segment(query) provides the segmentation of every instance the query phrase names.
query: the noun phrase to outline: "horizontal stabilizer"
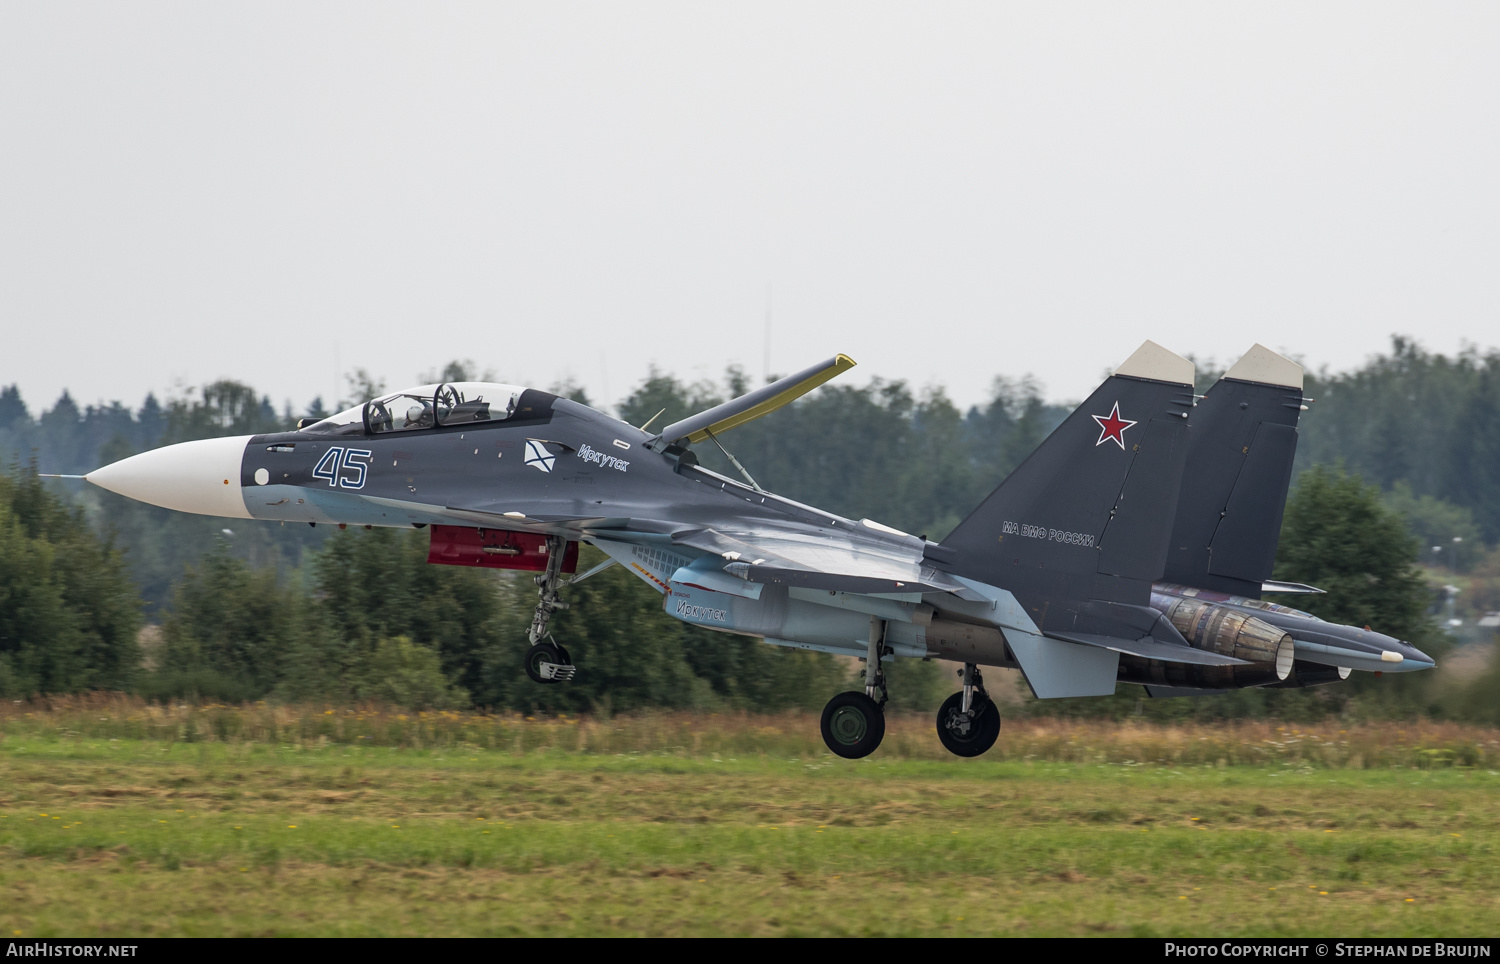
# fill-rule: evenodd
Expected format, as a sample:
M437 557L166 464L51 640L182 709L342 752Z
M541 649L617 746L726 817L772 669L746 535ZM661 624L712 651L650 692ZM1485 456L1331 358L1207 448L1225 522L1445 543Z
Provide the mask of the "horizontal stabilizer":
M855 366L855 361L840 353L827 361L786 377L708 410L668 425L659 436L646 444L655 451L662 451L670 445L696 443L772 412L818 387L839 374Z
M1219 666L1244 665L1248 662L1234 657L1205 651L1185 646L1162 643L1150 638L1138 639L1093 634L1048 632L1047 637L1160 661Z
M1261 592L1266 593L1274 592L1279 593L1322 594L1327 591L1306 584L1271 580L1266 580L1262 582Z

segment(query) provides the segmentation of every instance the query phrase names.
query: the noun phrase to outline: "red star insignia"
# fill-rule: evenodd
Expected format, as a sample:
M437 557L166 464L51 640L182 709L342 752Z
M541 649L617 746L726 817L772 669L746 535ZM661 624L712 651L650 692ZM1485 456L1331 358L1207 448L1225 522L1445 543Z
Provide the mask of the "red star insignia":
M1138 423L1134 421L1126 420L1120 416L1118 402L1115 402L1111 413L1107 416L1090 416L1101 426L1101 435L1096 443L1096 447L1108 440L1114 441L1124 450L1123 432Z

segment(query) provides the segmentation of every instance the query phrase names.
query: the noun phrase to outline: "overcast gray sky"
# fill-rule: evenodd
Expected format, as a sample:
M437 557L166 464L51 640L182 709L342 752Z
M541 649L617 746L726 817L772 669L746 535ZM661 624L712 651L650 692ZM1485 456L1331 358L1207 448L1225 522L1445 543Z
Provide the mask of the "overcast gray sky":
M982 401L994 376L1036 374L1052 399L1080 398L1147 337L1183 353L1230 361L1256 340L1334 371L1354 367L1404 332L1436 351L1500 344L1500 6L1492 3L598 3L78 3L2 0L0 37L0 384L18 383L35 412L68 386L81 402L139 399L229 375L296 404L335 392L338 371L361 366L399 386L455 357L470 357L508 381L544 386L570 376L605 401L619 400L655 365L686 377L717 377L733 362L760 376L770 286L772 370L786 373L842 350L861 364L851 375L944 385L960 404Z

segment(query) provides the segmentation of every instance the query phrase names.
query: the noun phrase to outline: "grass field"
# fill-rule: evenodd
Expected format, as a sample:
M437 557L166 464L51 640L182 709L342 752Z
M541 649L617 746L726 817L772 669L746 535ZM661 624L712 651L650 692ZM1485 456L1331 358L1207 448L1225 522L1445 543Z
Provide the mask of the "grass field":
M644 934L1331 936L1491 936L1500 931L1500 785L1493 730L1406 726L1348 732L1258 726L1216 730L1008 723L996 758L966 761L927 751L929 720L893 719L891 744L863 762L842 761L823 751L806 717L660 717L587 722L468 719L469 734L508 726L504 740L448 740L414 715L391 712L381 740L357 731L341 741L286 725L279 741L183 730L108 736L147 725L141 703L13 707L0 713L0 920L4 936ZM160 710L159 727L204 709ZM338 716L303 708L294 719Z

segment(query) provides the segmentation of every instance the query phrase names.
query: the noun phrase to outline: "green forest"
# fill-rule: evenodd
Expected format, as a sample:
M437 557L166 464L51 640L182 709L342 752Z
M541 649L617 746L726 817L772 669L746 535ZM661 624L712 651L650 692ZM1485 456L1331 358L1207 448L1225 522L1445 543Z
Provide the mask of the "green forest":
M40 479L38 473L80 473L159 445L200 438L278 431L342 405L277 406L250 385L224 380L164 401L150 395L134 410L119 402L81 407L68 393L35 413L13 385L0 394L0 694L12 698L103 689L161 698L385 703L416 708L485 707L533 712L608 713L654 707L769 710L815 707L851 682L848 662L697 629L666 617L655 594L616 567L565 592L571 606L552 625L583 670L568 686L535 687L519 669L535 590L526 575L426 564L427 534L419 531L316 528L185 515L137 503L79 482ZM1493 645L1476 620L1500 604L1500 351L1430 354L1410 339L1394 338L1389 351L1348 372L1308 374L1294 486L1283 526L1276 577L1323 586L1329 595L1297 599L1299 608L1408 639L1433 655ZM723 439L762 486L800 501L940 539L1062 421L1072 405L1047 403L1036 381L996 378L988 401L963 412L941 391L878 378L863 386L830 385ZM1305 690L1247 690L1212 699L1145 700L1136 686L1111 698L1024 703L1020 713L1209 718L1265 715L1430 715L1500 722L1500 676L1481 667L1451 683L1442 671L1381 679L1359 673L1345 683ZM618 407L618 417L635 425L688 415L754 387L745 372L731 367L720 384L690 383L656 370ZM947 663L899 661L891 677L895 706L928 711L954 688ZM361 370L349 379L349 397L362 400L385 387ZM452 381L479 376L473 363L454 361L441 376ZM717 451L707 450L702 461L726 474L734 471ZM1200 392L1224 369L1200 363ZM584 392L564 384L551 389L588 404Z

